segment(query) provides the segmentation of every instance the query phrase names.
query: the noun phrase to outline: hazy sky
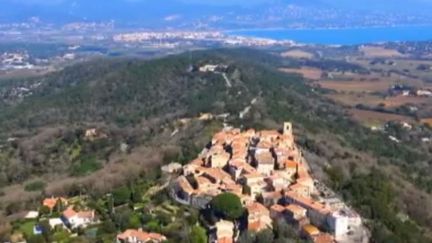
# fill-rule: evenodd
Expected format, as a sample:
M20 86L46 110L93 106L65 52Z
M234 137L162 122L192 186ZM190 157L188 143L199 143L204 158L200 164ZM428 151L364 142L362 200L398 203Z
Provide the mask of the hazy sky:
M374 11L376 10L415 14L418 12L429 12L432 16L432 0L0 0L0 20L22 20L34 16L42 17L40 19L49 19L64 20L68 17L84 18L103 19L126 19L150 17L155 18L160 18L169 15L179 15L192 18L196 17L200 14L219 15L229 12L237 14L247 11L249 14L262 11L268 7L281 6L274 3L285 4L293 4L305 6L310 8L327 7L351 10Z
M360 1L352 0L302 0L304 1L296 0L241 0L176 0L179 2L189 3L193 3L213 5L240 5L247 6L259 4L263 3L276 2L286 3L297 2L320 2L335 5L339 5L348 6L350 5L354 7L368 4L379 5L403 5L407 7L414 4L417 5L421 4L428 5L432 4L432 0L358 0ZM87 1L79 0L2 0L2 2L9 2L29 4L50 5L64 3L84 2L89 1L98 1L102 4L105 2L109 2L114 0L85 0ZM120 0L127 2L149 2L155 0Z
M313 5L315 3L320 3L333 6L339 6L347 8L371 8L375 7L393 9L406 9L422 7L428 7L432 6L432 0L173 0L175 1L185 3L205 5L233 5L249 7L259 4L270 4L271 2L288 3L300 3ZM31 5L47 5L70 4L72 5L77 3L84 4L87 2L100 2L101 5L112 1L137 2L143 3L144 2L153 2L156 0L1 0L1 2L6 2ZM160 1L162 7L162 5L166 0Z

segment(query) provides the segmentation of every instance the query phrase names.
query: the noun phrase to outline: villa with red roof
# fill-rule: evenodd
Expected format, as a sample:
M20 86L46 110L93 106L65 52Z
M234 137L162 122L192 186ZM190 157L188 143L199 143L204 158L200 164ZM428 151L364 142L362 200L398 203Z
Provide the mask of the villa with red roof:
M143 231L140 229L137 230L133 229L127 229L122 233L117 235L116 240L117 243L159 243L167 240L167 238L163 235L156 233L150 233Z
M69 206L62 214L62 218L64 221L65 225L69 226L71 229L80 228L84 228L96 222L95 211L93 210L84 211L79 210L75 210L73 206Z

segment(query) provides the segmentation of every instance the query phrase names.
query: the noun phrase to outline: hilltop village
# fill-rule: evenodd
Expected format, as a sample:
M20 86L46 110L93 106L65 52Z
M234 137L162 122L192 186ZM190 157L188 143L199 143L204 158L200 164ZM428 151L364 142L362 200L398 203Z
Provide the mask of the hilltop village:
M243 132L239 129L228 128L214 135L212 140L198 157L182 168L182 175L175 179L171 186L170 194L177 202L200 209L205 209L214 197L223 193L230 193L238 196L247 213L246 226L242 227L240 223L223 219L208 227L213 229L209 235L209 242L236 242L242 230L257 232L272 228L274 222L283 221L291 225L301 238L314 242L368 242L367 233L363 227L361 217L343 202L335 196L328 197L329 189L313 179L310 174L308 165L294 141L291 123L285 123L282 133L274 130L262 131L248 130Z

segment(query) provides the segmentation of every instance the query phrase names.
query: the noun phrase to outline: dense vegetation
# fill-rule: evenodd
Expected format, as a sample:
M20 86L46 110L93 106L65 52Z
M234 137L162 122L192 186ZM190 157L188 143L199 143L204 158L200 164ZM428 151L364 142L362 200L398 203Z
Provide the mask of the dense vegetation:
M223 193L219 195L215 197L214 197L210 203L212 210L218 215L219 215L224 218L230 220L235 220L239 218L243 215L244 211L244 209L239 197L237 195L230 193Z
M16 85L28 85L40 83L29 96L0 108L0 134L4 141L0 153L0 185L7 189L9 185L25 182L29 191L52 192L49 181L44 184L32 177L56 174L80 180L62 188L61 192L72 196L87 192L100 196L112 191L112 198L104 198L100 203L105 205L109 202L116 206L138 203L144 198L140 194L146 186L134 183L148 167L149 162L157 165L175 160L184 163L195 157L214 132L221 128L221 121L198 121L183 125L177 119L187 117L196 117L205 112L216 114L231 113L226 121L235 126L246 128L278 128L283 121L289 120L294 122L298 142L304 150L316 176L328 182L333 188L342 194L367 218L377 242L426 242L432 227L431 196L413 185L412 173L427 184L431 179L427 172L431 170L427 158L430 152L415 145L390 143L386 135L369 131L346 117L342 108L323 98L302 82L301 78L277 72L275 67L297 65L289 60L282 60L273 55L245 49L194 52L191 59L187 54L149 61L131 60L99 60L95 62L80 64L38 79L4 84L0 89L7 90ZM143 223L149 229L161 231L157 224L169 225L167 217L160 215L156 218L143 214L137 215L129 209L115 213L105 212L105 218L116 222L114 226L107 224L102 227L108 232ZM191 71L189 65L199 66L208 63L228 65L227 75L233 84L229 89L220 74ZM258 242L268 238L272 240L290 238L288 233L268 232L261 235L244 235L245 240L251 237ZM93 140L85 139L84 133L86 128L97 127L106 135ZM202 230L197 228L185 229L184 236L194 231L193 241L201 242ZM22 209L15 204L3 204L10 214ZM251 104L252 109L244 119L239 118L238 113ZM330 63L328 68L335 68L340 64ZM106 173L120 172L103 178ZM350 70L358 67L345 67ZM177 128L178 134L172 135Z

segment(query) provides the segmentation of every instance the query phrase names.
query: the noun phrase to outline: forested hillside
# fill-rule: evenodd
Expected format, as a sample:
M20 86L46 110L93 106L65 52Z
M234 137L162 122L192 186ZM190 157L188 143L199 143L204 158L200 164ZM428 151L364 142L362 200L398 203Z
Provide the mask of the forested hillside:
M386 136L373 132L346 118L342 108L320 96L320 92L305 85L301 77L278 72L277 68L296 64L268 53L246 49L202 51L149 61L135 60L100 60L79 64L41 78L1 83L0 132L2 138L0 155L0 202L7 216L31 206L32 200L46 194L62 192L71 195L84 192L100 195L149 173L150 168L174 160L187 163L205 145L213 132L221 128L223 122L245 128L278 128L283 121L291 120L294 124L297 140L312 166L314 175L325 181L342 195L366 217L376 242L428 242L432 229L431 165L427 158L431 152L427 149L415 145L391 143ZM227 64L225 72L232 85L228 85L220 73L199 72L198 67L207 64ZM179 119L199 117L201 113L221 114L230 113L225 119L191 119L182 123ZM101 135L95 139L85 138L85 129L96 128ZM15 94L16 87L32 87L31 92L21 95ZM239 114L248 107L250 111L240 118Z

